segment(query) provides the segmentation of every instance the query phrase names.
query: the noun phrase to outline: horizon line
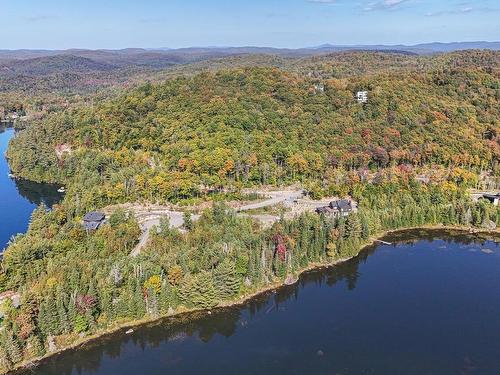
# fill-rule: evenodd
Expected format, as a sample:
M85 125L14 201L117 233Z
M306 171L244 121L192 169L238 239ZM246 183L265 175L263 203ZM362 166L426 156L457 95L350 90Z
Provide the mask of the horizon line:
M105 47L101 48L83 47L55 48L23 48L7 49L0 48L0 51L67 51L72 50L111 51L130 50L137 49L157 51L163 50L166 51L170 50L171 51L187 49L212 49L235 48L263 48L287 50L307 50L330 47L347 48L378 47L400 47L409 48L432 44L440 44L444 45L448 44L485 43L500 43L500 40L465 40L463 41L452 41L448 42L436 41L432 41L417 43L410 43L388 44L383 43L365 44L342 44L324 43L313 46L293 47L274 46L264 45L254 45L250 44L246 45L195 45L183 47L139 47L135 46L118 48L119 47Z

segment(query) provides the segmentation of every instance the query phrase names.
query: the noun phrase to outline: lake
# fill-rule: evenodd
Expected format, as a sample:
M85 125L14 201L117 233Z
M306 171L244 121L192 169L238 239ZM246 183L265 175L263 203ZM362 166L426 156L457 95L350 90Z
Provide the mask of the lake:
M7 149L9 140L15 135L15 131L11 128L6 128L4 124L0 124L0 254L12 236L16 234L25 232L28 226L31 214L36 207L42 203L49 207L58 202L62 199L62 194L57 192L57 186L46 184L41 184L9 177L9 167L4 155Z
M48 375L93 374L97 375L184 374L500 374L500 247L492 240L481 240L471 235L452 231L420 230L394 233L383 239L394 244L371 246L356 258L332 268L318 270L304 274L297 284L264 294L241 306L170 318L138 328L128 336L122 331L50 358L26 373Z

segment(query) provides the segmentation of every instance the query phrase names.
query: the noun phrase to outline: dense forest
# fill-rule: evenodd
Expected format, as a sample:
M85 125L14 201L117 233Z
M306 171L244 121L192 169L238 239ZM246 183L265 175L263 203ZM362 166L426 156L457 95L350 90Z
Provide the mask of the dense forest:
M240 61L230 69L220 60L213 66L205 62L153 74L150 82L108 95L47 95L48 100L11 96L7 111L39 109L39 119L27 121L9 146L8 156L14 175L38 181L59 182L68 188L65 199L51 210L41 207L33 213L28 233L16 236L4 254L0 276L0 291L19 291L22 303L18 309L8 300L0 308L3 314L0 331L0 374L16 366L84 339L131 323L194 309L209 309L236 301L255 292L295 280L302 270L356 256L364 245L387 230L428 225L441 225L490 228L500 222L500 209L483 200L472 202L467 189L478 186L485 175L498 178L500 101L499 52L471 51L434 56L357 52L302 58L232 57L224 61ZM202 211L199 221L186 220L183 230L173 229L164 218L138 257L129 256L141 232L133 213L117 209L98 230L85 232L80 220L86 211L121 202L195 203L225 192L239 192L241 188L264 185L281 186L299 182L314 198L325 195L350 196L360 205L358 210L343 218L308 213L280 220L266 229L250 218L238 215L222 202ZM368 103L357 103L356 92L368 90ZM270 62L252 66L248 61Z
M132 215L117 210L106 224L93 233L85 233L78 221L71 218L64 204L48 212L43 207L34 212L28 234L18 236L5 254L0 282L0 290L12 289L21 291L22 299L20 309L7 302L2 308L5 314L0 335L0 373L7 371L17 363L35 358L66 346L90 334L99 334L129 322L172 314L194 308L210 309L288 280L294 280L300 271L312 265L327 265L337 260L355 256L370 237L389 229L436 224L478 226L490 221L500 224L500 210L486 202L472 203L463 189L452 189L453 184L428 186L400 180L390 183L365 185L355 197L360 203L360 209L346 218L334 218L307 213L291 220L282 220L269 229L263 230L249 218L238 217L222 203L204 212L200 220L190 225L190 230L185 233L170 228L167 220L161 223L147 247L138 257L130 257L129 253L138 235L139 228Z
M79 195L79 201L98 206L113 202L143 199L163 202L200 196L207 189L235 188L257 184L276 185L300 182L313 185L326 192L337 189L337 171L375 170L395 166L417 169L430 165L496 173L500 150L498 140L500 85L497 62L498 52L464 52L456 54L435 57L430 69L401 71L401 60L413 57L395 55L394 60L395 71L385 71L380 67L389 65L391 57L386 54L355 53L347 55L361 67L371 60L376 69L365 74L347 74L342 78L334 78L340 73L322 59L315 69L304 68L304 74L265 67L236 69L202 73L191 77L178 77L159 84L147 83L115 97L53 113L20 134L12 142L8 155L12 169L16 175L39 181L59 182L68 185L71 196ZM369 102L361 105L354 99L358 90L368 90ZM355 68L343 54L336 64Z

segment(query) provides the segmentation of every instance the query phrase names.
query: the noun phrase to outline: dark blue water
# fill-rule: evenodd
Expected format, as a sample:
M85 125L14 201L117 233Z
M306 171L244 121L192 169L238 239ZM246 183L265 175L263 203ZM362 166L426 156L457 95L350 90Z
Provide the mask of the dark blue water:
M27 228L32 211L42 203L49 207L61 200L62 195L57 192L57 187L52 185L40 184L22 180L15 180L9 177L9 169L7 161L4 156L9 141L14 135L14 130L11 128L5 128L0 125L0 254L13 235L25 232Z
M394 246L383 245L366 250L357 258L336 267L308 273L302 277L297 285L263 295L240 307L170 319L138 329L129 337L122 332L86 345L75 351L69 351L45 361L30 373L47 375L64 374L128 375L147 374L430 374L500 374L500 247L494 242L452 232L412 231L389 236L385 240L397 242Z

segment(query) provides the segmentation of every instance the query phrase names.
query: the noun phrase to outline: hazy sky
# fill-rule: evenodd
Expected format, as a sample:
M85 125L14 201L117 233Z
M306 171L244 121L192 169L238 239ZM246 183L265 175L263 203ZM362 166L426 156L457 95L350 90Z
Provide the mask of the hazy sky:
M494 0L163 0L100 0L67 0L63 1L47 0L0 0L0 49L37 48L73 48L177 47L198 46L241 46L248 45L290 47L314 46L325 43L338 44L411 44L434 41L445 41L500 40L500 0Z

